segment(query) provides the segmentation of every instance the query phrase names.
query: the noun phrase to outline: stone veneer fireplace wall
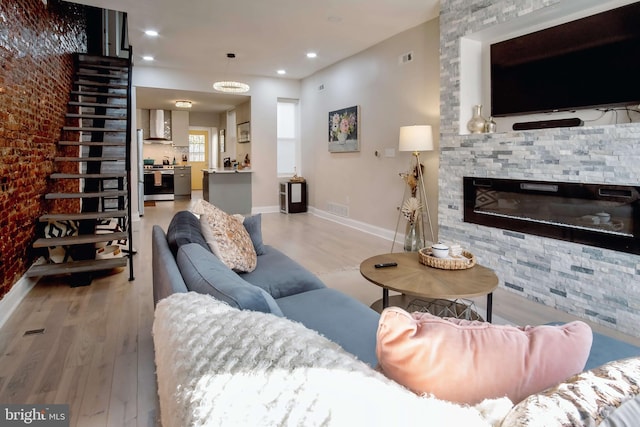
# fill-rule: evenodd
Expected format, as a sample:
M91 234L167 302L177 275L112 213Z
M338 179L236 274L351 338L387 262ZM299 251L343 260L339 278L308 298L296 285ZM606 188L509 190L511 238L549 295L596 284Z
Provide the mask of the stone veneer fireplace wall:
M468 120L463 112L469 107L461 104L461 99L468 98L469 83L461 80L461 56L460 39L538 13L543 12L571 0L501 0L442 0L440 20L441 80L441 98L439 200L440 240L460 242L476 255L480 263L494 269L500 278L501 287L541 303L635 336L640 335L640 257L636 255L463 222L463 176L553 181L638 185L640 181L640 123L502 132L491 134L469 135L461 134L460 124Z

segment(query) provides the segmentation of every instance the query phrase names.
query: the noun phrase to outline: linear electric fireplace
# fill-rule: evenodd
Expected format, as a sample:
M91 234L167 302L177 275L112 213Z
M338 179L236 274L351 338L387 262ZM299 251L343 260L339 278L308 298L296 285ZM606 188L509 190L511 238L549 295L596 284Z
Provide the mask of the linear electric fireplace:
M535 235L636 254L640 254L640 187L615 185L536 181L468 177L464 177L464 221L477 224Z

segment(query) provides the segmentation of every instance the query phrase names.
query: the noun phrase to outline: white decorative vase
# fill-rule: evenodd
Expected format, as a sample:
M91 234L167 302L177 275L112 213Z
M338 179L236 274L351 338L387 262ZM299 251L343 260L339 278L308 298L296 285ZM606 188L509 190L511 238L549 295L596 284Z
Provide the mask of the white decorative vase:
M468 121L467 126L468 130L472 133L485 133L486 120L483 118L481 113L482 105L475 105L473 108L473 117Z
M340 143L344 143L347 139L348 134L343 132L339 132L337 136L338 140Z

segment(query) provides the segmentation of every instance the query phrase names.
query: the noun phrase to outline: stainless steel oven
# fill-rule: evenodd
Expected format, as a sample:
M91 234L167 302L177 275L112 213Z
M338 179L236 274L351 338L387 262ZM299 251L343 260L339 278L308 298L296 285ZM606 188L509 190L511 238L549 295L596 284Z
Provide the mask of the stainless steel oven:
M174 200L174 173L173 169L159 169L144 170L144 201L151 200Z

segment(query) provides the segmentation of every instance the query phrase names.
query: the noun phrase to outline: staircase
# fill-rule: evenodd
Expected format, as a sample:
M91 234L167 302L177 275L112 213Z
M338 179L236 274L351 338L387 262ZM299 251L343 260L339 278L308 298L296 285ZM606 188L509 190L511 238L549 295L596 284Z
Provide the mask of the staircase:
M50 213L39 217L44 229L59 229L54 225L71 224L70 229L77 228L71 233L64 232L54 236L38 238L33 244L34 248L63 247L65 256L62 262L32 265L26 276L33 277L57 275L72 275L72 286L90 284L93 272L129 266L129 280L133 280L131 212L130 196L131 186L130 174L131 168L131 49L129 58L124 58L76 54L75 59L76 66L74 87L70 94L66 124L62 129L58 152L64 153L53 160L55 172L50 177L53 189L63 188L63 191L47 193L44 198L49 201ZM126 241L123 256L96 259L96 245L101 246L113 241ZM100 220L107 220L118 224L113 230L98 230L97 226Z

